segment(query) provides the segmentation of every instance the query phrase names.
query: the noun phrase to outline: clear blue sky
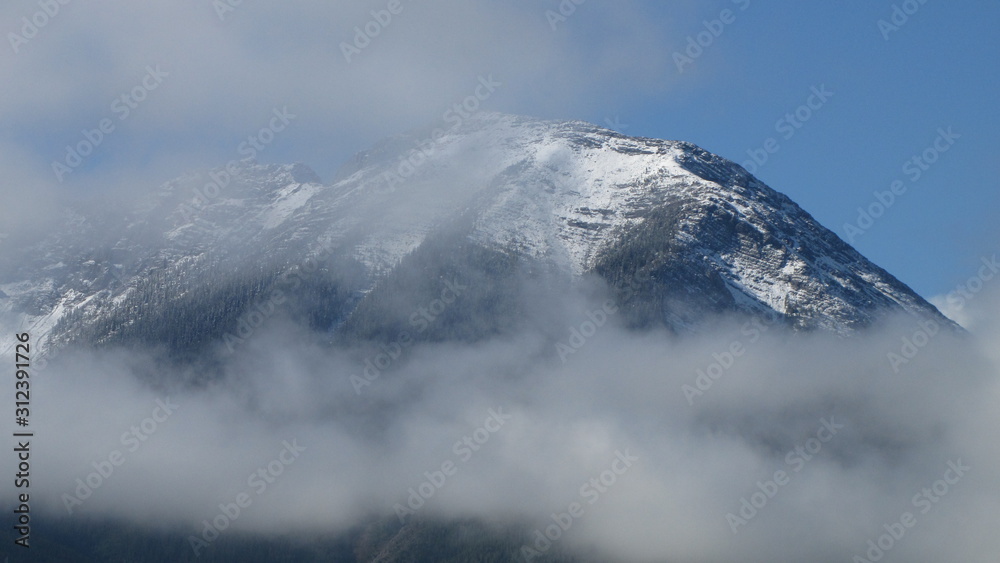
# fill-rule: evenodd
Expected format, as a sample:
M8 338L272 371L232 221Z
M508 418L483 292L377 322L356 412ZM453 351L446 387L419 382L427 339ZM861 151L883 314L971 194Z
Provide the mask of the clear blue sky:
M239 144L266 124L275 109L287 107L297 118L256 156L260 162L305 162L328 180L342 163L380 138L441 119L442 112L474 91L480 77L492 76L503 84L482 108L549 118L572 118L613 125L628 134L690 141L741 163L773 137L768 161L755 172L762 180L791 198L844 238L844 227L898 178L907 190L853 245L926 297L946 293L976 272L980 258L998 251L997 110L1000 3L981 1L766 2L762 0L668 1L532 0L442 0L432 3L402 0L386 25L374 23L373 11L384 13L391 0L345 3L244 1L239 7L216 14L213 2L194 0L150 4L121 0L61 5L58 15L42 18L35 0L12 0L0 7L0 28L8 41L0 46L0 171L6 179L2 195L21 204L0 209L0 233L31 220L31 209L52 212L48 204L103 188L159 184L193 168L221 166L239 155ZM51 165L105 118L116 127L82 163L58 182ZM916 182L904 173L903 163L933 145L941 126L961 135ZM149 68L161 68L167 75L124 120L112 102L141 84ZM809 101L813 86L834 94L817 108L791 137L776 122ZM673 56L701 33L706 48L679 72ZM10 33L24 33L24 17L46 21L29 40L14 46ZM897 29L880 30L878 20L892 21L894 4L913 12ZM731 9L710 39L703 22L717 19ZM378 34L358 40L357 33L367 26ZM561 4L568 16L553 19ZM361 46L349 57L344 45Z

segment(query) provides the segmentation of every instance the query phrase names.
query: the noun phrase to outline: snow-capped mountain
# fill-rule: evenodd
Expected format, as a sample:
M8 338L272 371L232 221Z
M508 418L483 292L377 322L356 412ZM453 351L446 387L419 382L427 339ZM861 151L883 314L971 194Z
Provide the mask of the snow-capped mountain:
M689 143L630 137L583 122L555 122L498 114L479 114L450 129L430 129L390 138L357 155L326 185L304 165L260 165L250 161L233 162L210 173L187 175L158 188L125 215L94 208L67 211L66 227L0 265L0 321L10 330L33 330L36 339L71 340L82 337L102 341L177 309L195 317L174 320L217 326L203 334L218 335L252 302L315 256L324 275L311 287L327 308L323 329L343 325L404 260L437 234L450 233L455 247L510 254L571 279L594 273L619 288L635 275L648 275L653 285L631 305L677 329L711 312L777 313L793 326L849 333L894 310L949 323L932 305L860 254L782 194L772 190L737 165Z

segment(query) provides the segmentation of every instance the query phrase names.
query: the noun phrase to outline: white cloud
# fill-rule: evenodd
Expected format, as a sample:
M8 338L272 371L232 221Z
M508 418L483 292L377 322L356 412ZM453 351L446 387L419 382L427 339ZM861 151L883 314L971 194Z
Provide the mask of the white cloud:
M910 561L983 561L998 548L990 517L1000 505L994 481L1000 462L992 431L997 425L998 363L985 360L984 345L940 332L897 375L886 358L914 328L907 318L855 340L820 334L791 336L774 329L752 344L692 406L681 391L735 339L747 340L735 325L708 335L677 340L660 333L637 335L606 325L563 364L553 348L537 348L538 334L468 346L448 344L416 346L358 397L348 378L363 369L363 354L309 347L293 328L275 320L229 361L226 380L202 391L145 388L130 372L145 359L112 354L65 356L36 381L38 429L51 443L34 458L39 477L38 509L64 514L63 497L121 442L119 436L151 415L157 400L168 396L179 407L78 510L78 514L124 515L142 521L174 521L193 530L248 487L248 476L277 457L285 440L296 440L305 450L233 525L240 530L273 530L276 523L298 530L342 530L370 514L389 514L448 460L458 468L416 512L422 516L516 516L539 528L575 500L585 508L561 541L568 546L592 545L630 560L848 561L908 510L918 523L892 550L894 558ZM790 479L734 534L727 518L781 469ZM935 483L956 459L972 468L924 515L912 498ZM619 450L639 459L598 496L581 488L610 468ZM455 444L482 427L492 408L511 417L466 455ZM826 421L842 427L833 435L821 433Z

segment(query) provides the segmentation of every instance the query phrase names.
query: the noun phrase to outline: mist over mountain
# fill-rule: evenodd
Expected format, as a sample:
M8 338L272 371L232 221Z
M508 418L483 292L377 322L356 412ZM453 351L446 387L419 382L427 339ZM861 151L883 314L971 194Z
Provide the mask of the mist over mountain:
M998 397L995 317L979 313L971 335L892 275L868 260L786 197L735 164L687 142L630 137L595 125L482 112L458 123L391 137L358 154L327 182L303 164L274 165L238 160L123 197L71 204L46 236L0 256L0 349L13 350L17 333L30 333L36 356L36 457L41 562L133 558L145 561L859 561L891 556L904 561L984 561L1000 547L991 527L1000 499L991 484L1000 464L1000 450L991 445ZM977 295L976 310L995 310L995 290ZM2 507L14 496L8 483Z
M550 122L486 112L447 129L420 131L386 140L348 162L335 182L325 185L304 165L275 166L235 160L222 169L178 178L123 209L67 209L67 224L24 252L34 260L7 255L17 269L5 268L6 322L35 328L56 342L169 344L176 353L218 341L258 301L294 282L289 309L315 329L336 336L372 337L387 320L369 317L390 308L391 292L435 292L436 286L413 278L412 269L425 281L460 274L479 278L467 311L494 304L483 326L457 328L449 337L470 338L510 330L523 296L513 287L530 279L573 285L588 277L597 278L615 291L631 325L691 330L711 315L726 313L773 316L798 329L824 329L846 334L898 311L950 325L929 303L861 255L784 196L761 183L738 166L688 143L632 138L582 122ZM623 290L641 278L642 290Z

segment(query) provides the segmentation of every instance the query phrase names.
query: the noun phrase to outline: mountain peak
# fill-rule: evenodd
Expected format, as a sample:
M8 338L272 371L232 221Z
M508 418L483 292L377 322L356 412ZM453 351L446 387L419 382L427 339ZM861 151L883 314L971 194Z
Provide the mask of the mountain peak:
M103 224L100 239L70 224L31 251L47 260L0 282L5 299L0 312L18 325L35 323L64 339L103 322L120 304L150 291L148 280L176 274L179 281L162 286L183 288L178 296L162 295L165 305L214 285L266 287L289 265L300 264L323 249L336 248L337 271L356 271L349 286L334 293L351 296L334 307L342 322L365 303L356 301L393 277L404 260L447 233L449 253L500 253L574 279L597 275L616 291L638 278L655 280L645 293L625 297L639 324L660 323L676 328L689 326L710 315L727 312L779 316L795 327L849 333L869 325L893 310L951 324L930 304L821 225L787 197L769 188L736 164L687 142L630 137L583 121L551 121L483 111L450 130L416 132L387 139L359 154L326 186L305 164L263 165L245 159L207 173L183 176L158 192L155 203L132 211L122 224ZM209 310L206 318L223 318Z

